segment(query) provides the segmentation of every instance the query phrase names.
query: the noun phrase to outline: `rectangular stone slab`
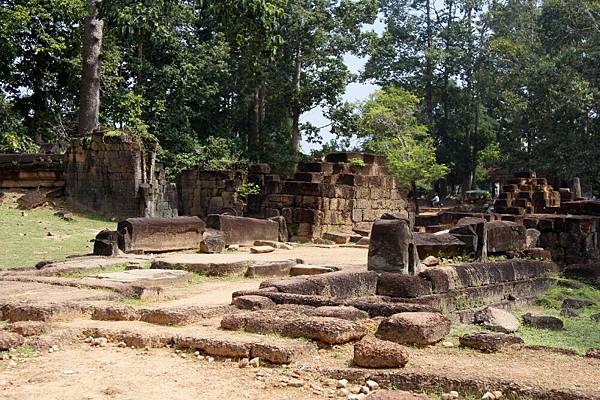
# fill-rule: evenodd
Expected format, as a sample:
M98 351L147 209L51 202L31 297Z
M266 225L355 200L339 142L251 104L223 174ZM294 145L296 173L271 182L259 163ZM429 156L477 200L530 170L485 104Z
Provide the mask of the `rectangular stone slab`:
M119 247L122 251L131 253L156 252L173 251L191 249L198 249L205 229L205 224L199 217L178 217L174 218L130 218L123 221L119 222L117 229L124 238L120 240Z

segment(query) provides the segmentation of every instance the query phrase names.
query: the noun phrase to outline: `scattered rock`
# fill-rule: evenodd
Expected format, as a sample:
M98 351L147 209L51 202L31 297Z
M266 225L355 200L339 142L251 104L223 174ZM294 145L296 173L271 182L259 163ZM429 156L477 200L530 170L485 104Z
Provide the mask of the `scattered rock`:
M600 348L590 348L586 353L586 357L595 358L600 359Z
M433 267L439 265L439 261L437 257L433 256L427 256L421 263L427 267Z
M528 314L523 315L523 320L525 324L539 329L560 330L564 330L564 325L563 321L556 317L550 316L535 316L530 313L526 313Z
M368 368L394 368L403 367L408 362L409 356L408 351L402 346L396 343L385 340L381 340L373 337L367 337L354 345L354 355L353 362L358 366Z
M291 250L293 250L293 246L289 244L282 242L271 241L263 240L258 240L254 241L254 246L256 246L260 247L265 246L272 247L276 249Z
M69 222L74 221L74 218L72 213L67 211L61 210L55 212L54 215L64 220Z
M250 248L250 252L254 254L261 254L273 252L276 249L270 246L254 246Z
M582 283L575 280L567 279L560 279L558 280L557 281L558 285L564 287L572 289L581 289L585 287L586 286Z
M315 308L311 315L325 317L330 317L337 318L354 321L369 318L369 314L367 312L363 311L351 306L323 306Z
M596 304L592 301L586 299L566 298L568 299L564 299L562 304L562 308L568 308L577 309L592 306Z
M563 317L578 317L579 315L579 313L575 310L571 308L563 308L562 310L561 308L560 315Z
M344 379L339 379L341 380L338 380L336 385L338 389L339 388L345 388L348 384L348 380Z
M375 381L371 380L367 380L366 383L367 387L372 391L379 389L379 384Z
M48 324L42 321L19 321L8 324L5 329L9 331L13 332L25 337L34 336L40 335L44 333L48 330Z
M239 368L245 368L249 366L249 359L247 358L242 358L238 363Z
M249 360L249 366L254 367L256 368L260 366L260 359L257 357L255 357Z
M99 337L91 340L91 344L92 346L101 347L106 347L108 343L108 342L107 338L103 337Z
M395 314L382 321L377 329L376 336L381 339L387 340L402 344L427 345L433 344L443 339L450 331L451 321L440 313L420 312L406 312Z
M482 310L477 311L474 316L475 323L480 324L487 328L497 332L508 333L512 333L517 331L519 327L519 323L516 317L512 314L504 310L492 307L487 307Z
M6 351L19 346L23 345L25 338L17 333L5 331L0 331L0 351Z
M234 298L231 304L235 306L239 309L252 310L266 309L270 309L275 307L275 303L270 299L266 297L262 296L254 295L248 295L244 296L239 296Z
M523 348L524 342L522 339L516 336L509 335L502 333L474 333L464 335L459 338L460 344L467 347L479 350L483 352L491 353L508 350L517 350Z
M212 235L204 238L200 244L199 249L201 253L214 254L222 253L225 249L226 244L224 239L220 236L216 235Z
M30 210L44 205L47 200L46 195L40 192L36 191L30 191L24 195L17 200L18 208L22 210Z

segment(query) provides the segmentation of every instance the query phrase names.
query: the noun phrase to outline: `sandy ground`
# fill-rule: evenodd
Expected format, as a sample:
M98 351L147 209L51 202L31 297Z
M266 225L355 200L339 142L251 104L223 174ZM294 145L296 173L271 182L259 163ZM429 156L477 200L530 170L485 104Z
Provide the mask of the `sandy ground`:
M217 399L320 399L328 397L324 392L314 393L308 384L303 388L279 387L279 379L287 372L283 369L265 369L270 376L264 381L256 379L256 369L240 369L236 363L220 361L210 363L206 360L200 361L190 355L185 359L175 355L172 350L164 349L145 351L115 348L92 349L82 345L70 347L63 351L44 355L0 372L0 399L13 400L104 400L108 399L127 400L166 400Z

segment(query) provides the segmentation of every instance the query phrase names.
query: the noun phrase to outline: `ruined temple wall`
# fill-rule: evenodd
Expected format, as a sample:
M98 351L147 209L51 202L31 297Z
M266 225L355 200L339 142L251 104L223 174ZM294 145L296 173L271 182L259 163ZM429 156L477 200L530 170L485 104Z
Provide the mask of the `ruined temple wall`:
M162 165L155 162L155 149L146 150L135 140L126 136L107 136L104 131L95 131L90 138L79 138L73 140L65 155L65 193L68 201L79 207L92 210L103 214L122 218L144 216L176 216L175 202L176 198L174 190L166 180Z
M244 212L244 205L239 196L239 189L246 179L246 174L241 172L227 171L205 171L197 168L182 171L177 178L177 190L179 213L183 215L197 216L201 218L205 218L210 214L218 214L226 212L235 215L241 216Z
M63 155L55 154L0 154L0 188L6 189L53 188L59 188L65 185L63 174Z
M226 212L231 214L262 218L281 216L285 217L292 240L308 240L319 237L329 231L350 231L354 229L369 231L372 225L385 212L399 212L408 216L407 202L403 193L398 189L395 179L388 174L381 157L362 153L335 153L327 156L325 162L302 162L298 164L298 171L292 179L283 180L277 175L272 174L269 166L265 164L253 164L246 173L226 171L204 171L197 169L183 171L178 177L177 183L180 215L194 215L204 218L209 214ZM238 190L244 182L254 183L260 187L261 194L247 196L243 204ZM363 160L364 165L352 164L351 159Z

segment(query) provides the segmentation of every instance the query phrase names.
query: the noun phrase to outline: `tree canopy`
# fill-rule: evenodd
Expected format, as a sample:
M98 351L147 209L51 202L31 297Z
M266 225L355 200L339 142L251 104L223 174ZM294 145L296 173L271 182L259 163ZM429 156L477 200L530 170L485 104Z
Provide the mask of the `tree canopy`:
M162 149L160 158L172 167L203 159L211 145L244 160L270 162L278 172L289 172L299 156L300 138L317 143L322 140L320 128L301 122L300 115L321 106L332 119L332 132L343 140L371 128L371 149L387 144L404 162L419 152L406 150L402 155L392 140L413 138L406 149L423 149L419 164L447 166L447 182L465 191L486 180L488 173L501 167L512 170L532 169L560 183L579 175L587 190L600 185L600 109L600 0L106 0L96 2L103 25L99 123L108 127L125 128L157 137ZM76 134L82 64L82 44L89 0L0 0L0 151L18 152L35 149L35 143L65 141ZM384 87L356 113L355 107L340 101L348 84L359 79ZM377 121L412 126L413 135L382 138L374 116L387 117ZM410 167L398 162L406 181L429 182L439 175L426 169L413 176ZM366 64L359 77L351 73L343 59L347 53L365 57ZM367 28L379 17L385 23L381 35ZM384 110L391 97L407 108ZM324 144L327 149L339 148L339 142Z

